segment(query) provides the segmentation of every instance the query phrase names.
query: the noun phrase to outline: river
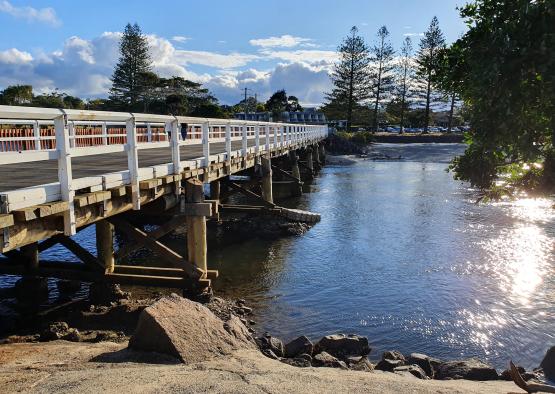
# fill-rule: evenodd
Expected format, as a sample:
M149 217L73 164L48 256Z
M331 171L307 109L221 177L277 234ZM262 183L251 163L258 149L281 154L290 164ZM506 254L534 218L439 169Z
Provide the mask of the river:
M255 305L258 325L274 335L287 339L303 334L315 339L325 334L339 332L367 335L374 347L373 357L378 358L382 351L396 349L404 353L419 352L445 359L476 356L504 369L510 358L528 368L538 366L547 348L555 343L555 217L552 201L544 199L524 199L512 202L476 204L477 193L445 171L449 161L464 150L464 144L417 144L405 145L379 144L375 149L403 160L391 161L359 160L352 166L326 166L297 204L302 208L321 213L323 219L304 236L265 242L255 241L212 252L211 260L219 270L222 278L217 284L217 290L233 296L241 296Z
M527 368L538 366L547 348L555 343L555 217L552 200L543 199L523 199L511 202L476 204L476 192L463 183L455 180L446 168L451 158L465 149L460 144L421 144L401 145L377 144L374 149L400 159L384 161L358 160L351 166L327 165L309 187L309 193L287 203L322 214L322 220L303 236L267 241L255 239L220 249L209 246L209 260L212 267L220 270L220 277L215 283L215 292L221 295L244 298L254 307L258 330L267 331L286 340L303 334L315 339L326 334L339 332L360 334L368 337L374 349L370 358L379 358L382 351L395 349L404 353L419 352L443 359L477 356L504 370L510 358ZM94 234L90 228L77 235L77 241L94 251ZM63 248L56 247L40 255L51 259L67 257ZM16 277L1 277L0 288L12 285ZM8 300L0 301L0 314L10 306Z

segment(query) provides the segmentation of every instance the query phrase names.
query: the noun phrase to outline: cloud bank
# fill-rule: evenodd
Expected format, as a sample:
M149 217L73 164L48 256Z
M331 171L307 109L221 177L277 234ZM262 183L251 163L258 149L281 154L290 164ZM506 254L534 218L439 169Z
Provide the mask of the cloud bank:
M28 6L20 7L16 7L6 0L2 0L0 3L0 12L8 14L16 18L25 20L30 23L37 22L44 23L56 27L61 25L61 21L57 17L55 10L49 7L38 9Z

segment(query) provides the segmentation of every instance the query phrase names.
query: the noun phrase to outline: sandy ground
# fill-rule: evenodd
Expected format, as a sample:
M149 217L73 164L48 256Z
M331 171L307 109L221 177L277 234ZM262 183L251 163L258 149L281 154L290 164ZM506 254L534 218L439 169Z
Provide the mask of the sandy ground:
M126 350L127 345L108 342L94 344L56 341L45 343L29 343L0 345L0 391L4 393L20 392L33 393L179 393L219 392L234 393L336 393L354 392L377 393L523 393L512 382L424 381L410 377L398 376L390 373L345 371L327 368L296 368L265 357L256 351L239 351L232 356L217 358L210 361L189 365L176 364L170 359Z

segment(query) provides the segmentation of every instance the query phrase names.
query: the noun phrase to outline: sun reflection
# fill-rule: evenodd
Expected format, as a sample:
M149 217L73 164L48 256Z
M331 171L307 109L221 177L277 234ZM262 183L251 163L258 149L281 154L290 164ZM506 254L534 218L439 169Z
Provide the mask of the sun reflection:
M509 294L512 300L524 306L530 306L530 300L536 289L542 282L549 268L549 259L551 255L554 243L536 223L546 221L553 217L552 201L545 199L523 199L506 204L509 216L521 219L512 226L504 230L498 238L488 240L481 244L483 248L489 255L489 270L493 271L498 278L500 289Z

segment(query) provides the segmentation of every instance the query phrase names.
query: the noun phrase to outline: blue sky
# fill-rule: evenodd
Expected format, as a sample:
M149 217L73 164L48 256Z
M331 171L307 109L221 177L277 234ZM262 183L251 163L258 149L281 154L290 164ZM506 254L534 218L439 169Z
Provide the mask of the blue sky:
M372 43L378 28L385 24L391 33L392 45L399 47L405 35L411 35L415 46L434 15L438 17L448 42L455 40L466 30L455 7L465 4L465 0L335 0L259 1L247 0L231 2L221 0L185 1L99 0L93 1L45 0L41 1L0 0L0 88L16 83L30 83L40 92L56 88L83 97L106 97L113 65L117 60L117 45L121 31L127 22L137 22L149 38L155 71L164 76L178 75L204 83L224 103L231 104L240 100L241 88L248 87L264 101L274 91L282 88L295 95L306 105L317 105L322 102L323 94L330 86L328 74L335 59L335 50L352 25L356 25L368 43Z

